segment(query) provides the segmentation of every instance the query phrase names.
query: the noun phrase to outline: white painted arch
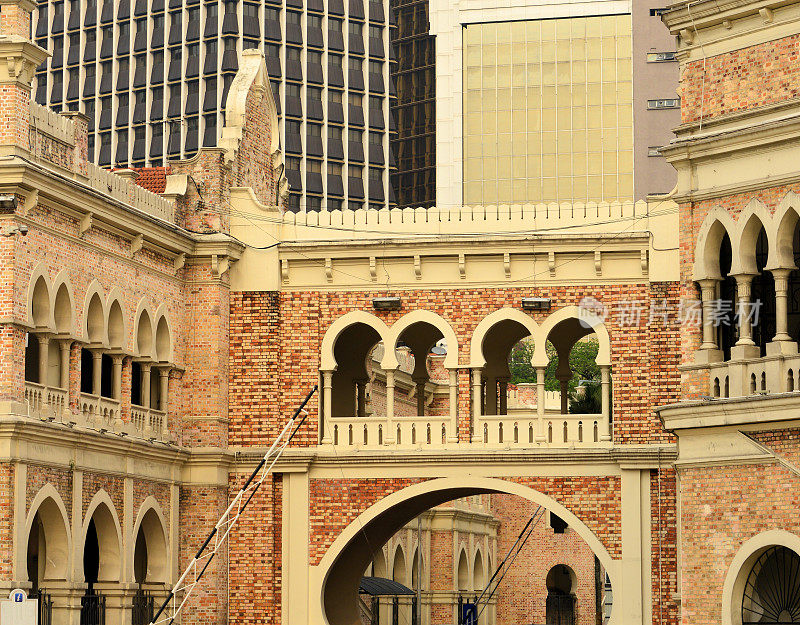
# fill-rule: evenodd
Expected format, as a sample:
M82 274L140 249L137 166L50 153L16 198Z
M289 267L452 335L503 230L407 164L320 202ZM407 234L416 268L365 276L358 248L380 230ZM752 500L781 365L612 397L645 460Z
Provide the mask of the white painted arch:
M91 518L102 508L108 509L111 519L111 526L97 527L98 539L100 550L100 564L98 576L99 581L118 581L122 579L123 532L115 506L107 491L101 489L93 497L86 509L81 529L81 548L84 549ZM81 577L83 573L83 549L76 560L76 566L80 567Z
M171 557L168 536L168 522L158 501L151 494L142 502L133 526L132 540L128 541L128 556L126 560L129 564L130 570L126 572L126 579L133 579L133 570L137 537L145 518L152 519L154 514L157 520L156 524L147 523L143 529L148 553L148 569L145 582L168 582Z
M534 341L534 352L532 363L534 367L547 367L549 360L546 350L546 343L553 330L562 322L570 320L577 320L584 326L594 332L598 341L598 351L595 361L598 366L611 366L611 346L610 337L602 318L587 309L572 305L559 309L547 317L540 327Z
M504 321L513 321L518 323L527 329L530 335L536 339L539 332L539 327L536 321L530 316L515 308L505 307L493 312L481 320L476 327L473 333L470 343L470 367L475 368L483 368L486 364L483 349L484 340L491 329L496 325Z
M330 325L323 338L321 345L321 353L320 370L328 372L336 371L338 364L335 359L334 352L337 340L343 331L352 326L360 323L370 327L375 330L386 345L390 330L384 321L373 315L364 311L352 311L339 317Z
M442 317L434 312L422 309L418 309L405 314L388 328L388 334L385 341L386 348L384 357L380 366L385 370L392 370L399 367L395 352L398 340L405 330L416 323L426 323L438 329L447 343L447 352L443 364L445 368L453 369L458 366L458 354L459 348L457 336L448 322Z
M52 294L52 304L54 327L57 333L75 335L76 331L75 318L75 304L76 300L73 286L66 269L62 269L55 277L53 281Z
M17 569L20 573L20 577L25 580L29 579L27 567L27 546L36 514L40 513L45 533L46 562L44 580L67 580L69 568L69 555L72 551L71 534L68 514L64 502L57 490L51 483L47 483L40 490L31 502L25 522L23 548L17 550Z
M39 263L32 271L29 280L27 299L27 321L30 326L54 330L53 301L54 294L52 281L50 279L47 267L43 263Z
M741 610L744 588L749 574L758 557L767 549L774 546L785 546L800 555L800 537L784 530L774 529L757 534L742 544L730 564L724 581L722 595L722 625L742 625Z
M386 496L371 506L357 517L338 535L316 567L316 584L311 587L311 601L317 603L316 608L321 616L320 622L330 625L326 612L325 601L325 590L338 559L345 551L351 542L366 534L368 526L394 509L402 510L411 500L441 493L455 492L457 497L468 496L470 491L477 493L493 492L516 495L538 504L555 513L567 522L570 526L586 543L597 557L609 576L613 587L620 589L621 561L613 559L598 537L573 513L553 498L527 486L501 479L469 476L469 478L436 478L407 487ZM610 625L617 625L620 621L620 609L612 612Z

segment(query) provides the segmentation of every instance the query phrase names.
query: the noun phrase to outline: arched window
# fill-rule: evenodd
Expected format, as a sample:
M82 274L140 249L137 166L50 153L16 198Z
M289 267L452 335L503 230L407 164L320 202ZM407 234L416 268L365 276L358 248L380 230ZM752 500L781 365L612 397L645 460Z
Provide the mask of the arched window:
M742 625L758 624L763 625L781 625L791 623L800 623L800 556L793 550L783 546L773 546L764 551L757 559L748 575L743 594L742 607Z

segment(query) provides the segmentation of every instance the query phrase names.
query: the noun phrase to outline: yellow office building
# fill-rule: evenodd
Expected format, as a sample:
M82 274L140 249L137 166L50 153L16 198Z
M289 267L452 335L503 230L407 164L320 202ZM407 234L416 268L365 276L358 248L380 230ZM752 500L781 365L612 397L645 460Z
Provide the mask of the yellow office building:
M463 31L464 103L464 155L463 198L465 204L485 204L572 201L606 201L634 199L631 15L615 15L490 23L468 24Z

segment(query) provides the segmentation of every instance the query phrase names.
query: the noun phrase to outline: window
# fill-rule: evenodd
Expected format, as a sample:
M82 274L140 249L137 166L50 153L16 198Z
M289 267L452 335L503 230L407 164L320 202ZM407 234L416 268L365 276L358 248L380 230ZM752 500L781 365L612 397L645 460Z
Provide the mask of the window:
M669 62L676 61L676 52L648 52L647 55L647 62Z
M369 170L369 179L372 181L382 181L382 169L378 168L370 167Z
M349 70L353 72L362 72L362 60L358 58L350 57L348 63Z
M206 20L215 20L218 16L218 7L216 3L213 3L206 5Z
M294 61L299 63L301 59L301 49L292 47L286 47L286 61Z
M371 60L369 62L369 73L375 74L382 75L383 71L383 62L379 61Z
M140 106L144 106L146 102L146 90L141 90L136 92L135 93L135 106L139 107ZM154 92L155 95L155 89Z
M321 137L322 133L322 125L309 123L307 125L307 136Z
M199 43L193 43L191 44L187 44L186 48L187 52L188 59L199 59Z
M323 94L323 90L321 87L307 86L306 88L307 102L322 102Z
M783 546L774 546L769 548L758 557L749 574L744 589L741 610L741 622L745 625L760 623L791 623L800 621L800 586L797 582L796 572L800 567L800 556L793 550Z
M322 205L322 198L318 196L308 196L306 202L306 209L309 211L321 211Z
M287 136L292 135L299 135L301 131L301 122L292 120L287 120L285 123L285 131ZM298 167L299 170L299 164Z
M339 19L328 17L328 27L329 31L334 32L343 33L343 21Z
M378 132L369 132L369 143L375 145L382 145L383 141L383 134Z
M307 26L311 28L322 29L322 16L312 14L307 16Z
M348 93L348 103L355 106L362 106L362 95L355 93Z
M301 96L301 85L294 83L287 83L285 88L286 98L295 98L299 99Z
M363 134L361 130L353 129L348 129L348 142L361 143L362 141L362 134Z
M369 107L371 110L375 110L379 111L382 110L383 104L383 98L379 96L369 96Z
M118 95L118 105L121 109L123 107L128 107L129 103L129 97L127 93L122 93Z
M160 29L163 29L164 25L164 15L160 14L152 17L153 28L154 32Z
M566 522L555 514L551 512L549 513L550 519L550 526L555 534L563 534L568 526Z
M647 101L647 108L651 110L663 109L678 108L680 107L680 98L668 98L666 99L655 99Z
M307 52L307 59L309 64L315 64L322 65L322 53L317 51L309 50Z
M354 165L350 164L348 167L348 175L351 177L362 178L362 172L363 168L359 165Z
M369 37L375 39L383 39L383 27L379 26L371 25L369 27Z
M271 7L265 7L264 10L265 21L271 21L278 22L280 19L280 9Z
M348 31L351 36L362 36L363 28L363 24L356 22L350 21L348 25Z
M314 159L308 159L306 162L306 171L313 173L322 173L322 161Z
M292 171L298 171L299 173L301 163L301 159L299 157L287 156L285 158L286 169Z
M329 66L336 69L343 70L343 57L341 56L330 54L328 58L329 60Z
M255 4L249 4L245 3L243 7L243 17L246 19L251 19L258 20L259 5Z
M286 20L287 24L300 25L301 23L301 13L292 11L286 11Z
M328 97L329 103L342 104L343 98L343 93L339 91L329 90Z
M327 167L327 173L330 175L334 175L341 176L342 172L342 164L340 163L328 162Z
M200 10L199 7L195 7L187 9L187 16L188 26L195 22L199 22L200 15L199 14Z

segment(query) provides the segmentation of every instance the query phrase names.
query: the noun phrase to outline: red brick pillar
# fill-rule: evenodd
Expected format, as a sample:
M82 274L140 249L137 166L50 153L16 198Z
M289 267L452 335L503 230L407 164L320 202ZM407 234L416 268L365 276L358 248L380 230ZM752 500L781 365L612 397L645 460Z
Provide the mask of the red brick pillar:
M8 323L2 323L0 327L0 401L7 401L24 402L25 343L26 331L21 327ZM35 336L31 336L31 340L36 340Z
M470 442L471 434L472 415L471 388L471 370L466 368L458 369L458 438L459 442L466 443Z
M120 410L122 421L128 424L131 420L131 398L132 376L132 359L129 357L124 357L122 363L121 381L120 392Z
M30 13L36 5L30 0L0 0L0 33L5 36L0 39L0 55L5 60L0 66L0 100L4 104L0 109L0 144L17 146L27 150L30 146L29 140L31 83L35 70L48 56L47 52L30 41Z

